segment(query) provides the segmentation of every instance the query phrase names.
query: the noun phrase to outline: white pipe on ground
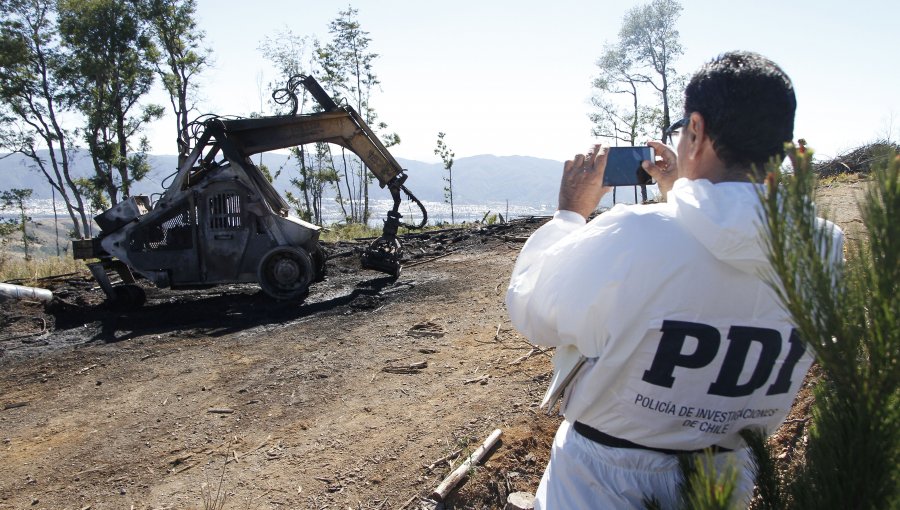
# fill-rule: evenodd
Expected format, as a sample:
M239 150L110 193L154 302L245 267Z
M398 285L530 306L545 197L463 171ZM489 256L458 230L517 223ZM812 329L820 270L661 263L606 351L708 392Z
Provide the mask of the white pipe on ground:
M53 295L51 291L43 288L30 287L4 283L0 283L0 297L23 300L22 299L34 300L44 302L52 301Z

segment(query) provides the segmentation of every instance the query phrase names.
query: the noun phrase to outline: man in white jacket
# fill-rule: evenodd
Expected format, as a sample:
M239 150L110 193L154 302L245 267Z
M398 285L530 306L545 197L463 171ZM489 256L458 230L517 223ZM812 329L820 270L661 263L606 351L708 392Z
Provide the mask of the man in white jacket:
M738 503L748 503L754 483L749 458L738 433L749 426L773 432L786 415L812 360L764 277L769 266L759 231L760 203L751 176L759 179L768 160L783 153L784 143L792 140L796 101L790 80L776 64L754 53L736 52L720 56L697 71L685 90L685 116L670 129L681 132L675 152L659 142L649 142L661 160L642 164L658 183L666 202L648 205L619 206L585 223L608 189L601 186L606 157L600 145L564 164L558 210L553 219L533 234L518 257L507 294L508 311L515 328L535 343L558 347L554 363L580 356L587 358L570 385L561 410L565 419L557 434L536 499L537 509L642 508L644 497L655 498L667 509L675 506L680 475L676 454L710 449L720 470L730 465L738 470ZM841 253L842 233L830 223L836 253Z

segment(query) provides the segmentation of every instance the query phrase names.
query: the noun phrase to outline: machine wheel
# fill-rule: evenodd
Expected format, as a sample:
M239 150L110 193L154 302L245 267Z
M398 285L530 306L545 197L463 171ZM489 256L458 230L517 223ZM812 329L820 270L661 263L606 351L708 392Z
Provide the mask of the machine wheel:
M144 305L146 301L146 294L141 286L134 284L122 284L112 287L116 297L112 304L119 309L137 309Z
M267 253L260 262L257 275L259 284L264 292L276 299L284 300L301 299L307 295L309 286L315 273L313 264L307 252L301 248L287 247L276 247Z

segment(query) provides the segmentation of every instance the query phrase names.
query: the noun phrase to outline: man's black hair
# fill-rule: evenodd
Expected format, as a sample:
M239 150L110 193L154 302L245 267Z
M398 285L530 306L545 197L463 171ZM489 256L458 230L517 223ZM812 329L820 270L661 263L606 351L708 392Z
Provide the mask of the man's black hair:
M784 143L792 141L796 102L793 87L789 78L779 66L762 56L751 52L730 52L722 55L703 66L692 78L685 91L685 117L696 111L703 116L708 136L712 139L717 156L730 168L754 166L760 174L764 166L773 156L784 156Z

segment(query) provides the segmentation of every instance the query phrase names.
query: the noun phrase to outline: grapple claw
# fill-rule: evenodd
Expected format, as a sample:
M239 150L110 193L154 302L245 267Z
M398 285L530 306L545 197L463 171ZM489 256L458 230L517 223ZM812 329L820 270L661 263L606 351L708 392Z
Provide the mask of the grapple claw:
M361 263L363 268L376 270L397 277L401 274L402 267L401 263L403 252L401 243L397 237L397 233L402 215L395 211L388 211L383 230L382 236L377 239L366 249L361 258Z

